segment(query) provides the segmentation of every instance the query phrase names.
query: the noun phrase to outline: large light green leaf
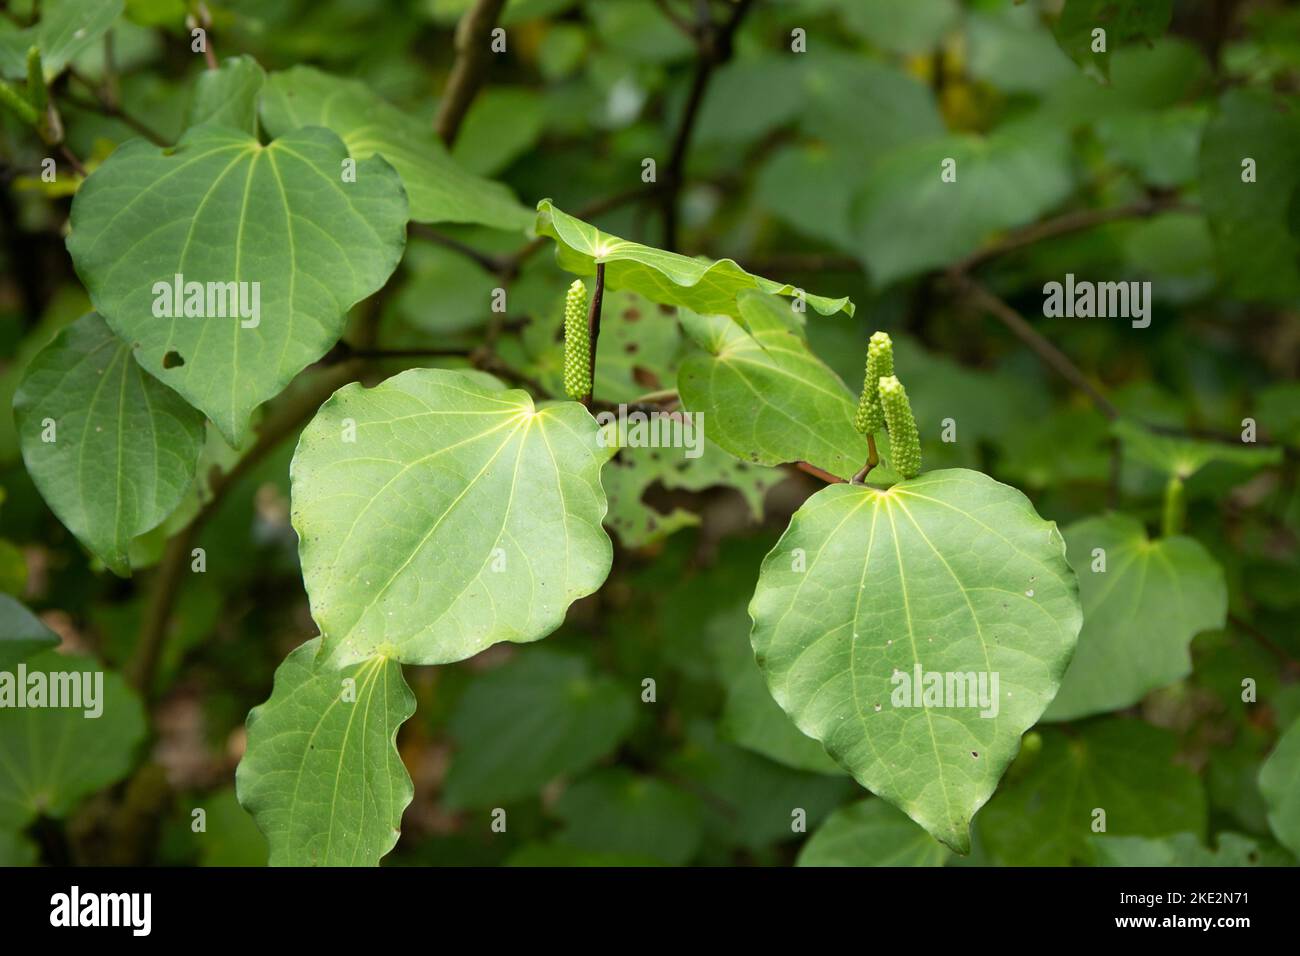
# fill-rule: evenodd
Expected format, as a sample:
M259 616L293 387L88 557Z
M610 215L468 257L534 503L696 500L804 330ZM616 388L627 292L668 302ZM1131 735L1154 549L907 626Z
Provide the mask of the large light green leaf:
M931 472L883 491L847 484L833 485L812 496L793 517L788 530L765 560L750 608L754 651L776 701L865 787L899 807L943 843L960 852L969 851L969 819L987 801L1019 747L1020 736L1037 721L1057 691L1081 626L1078 587L1056 525L1039 517L1023 494L980 473L956 469ZM912 684L917 669L923 674L968 675L962 691L984 678L983 701L952 697L907 699L900 679Z
M337 391L303 432L292 465L292 505L304 580L329 655L341 666L381 652L405 663L437 664L466 659L498 641L528 642L543 638L562 623L569 603L596 590L609 572L613 548L601 525L607 507L598 474L612 450L599 447L596 422L580 404L565 401L536 407L526 392L496 390L465 375L445 370L412 369L367 390L355 383Z
M1293 300L1300 292L1300 238L1290 229L1287 200L1300 185L1300 121L1291 105L1267 93L1253 90L1232 90L1225 94L1204 132L1200 156L1200 195L1217 248L1221 276L1235 295L1249 299ZM1253 160L1254 182L1243 182L1246 160Z
M266 74L260 65L250 56L227 57L217 70L203 70L196 79L193 98L187 110L186 127L206 124L237 129L256 136L258 99L266 80Z
M122 778L130 770L145 732L144 711L137 697L117 674L104 671L90 658L59 654L51 649L29 658L24 664L29 695L33 687L32 674L43 674L46 685L72 686L61 678L56 681L52 675L74 675L77 689L85 688L84 675L92 675L91 694L101 680L102 695L94 703L81 696L80 706L55 708L50 706L33 707L29 696L27 706L20 708L13 701L0 708L0 831L15 831L41 815L58 818L66 816L85 797ZM88 716L87 711L100 710L99 716ZM16 686L19 674L12 674Z
M1084 622L1077 649L1057 695L1044 717L1048 720L1065 720L1123 708L1138 702L1147 692L1170 684L1191 673L1190 641L1198 633L1223 627L1227 609L1227 590L1221 567L1200 543L1188 537L1174 536L1152 541L1140 521L1120 513L1078 522L1064 531L1068 558L1078 575Z
M1149 466L1183 479L1189 478L1211 462L1223 462L1246 468L1256 469L1280 464L1283 458L1283 450L1279 447L1257 447L1248 443L1232 444L1156 433L1128 419L1118 419L1111 427L1112 434L1122 442L1125 454Z
M1001 130L985 138L956 135L906 146L890 153L872 168L853 216L861 254L875 285L882 287L933 268L945 266L972 252L998 232L1031 222L1064 200L1073 188L1071 149L1067 135L1040 127L1015 130ZM942 181L943 162L954 159L956 181Z
M806 867L926 866L942 866L952 856L947 849L895 808L881 799L867 799L839 809L811 836L800 851L796 865Z
M15 414L27 470L55 514L109 569L125 577L131 573L129 550L133 540L165 520L190 489L205 435L203 417L177 395L140 369L129 346L114 334L98 315L91 313L71 325L32 361L15 398ZM47 442L47 421L53 421L53 441Z
M25 58L28 48L35 45L41 50L43 71L47 81L57 76L82 51L99 41L123 11L125 0L41 0L40 19L35 26L15 30L10 21L2 19L0 29L0 75L9 78L22 78L26 76Z
M400 725L414 713L415 699L402 677L401 666L388 657L376 656L337 670L318 659L321 640L317 637L295 649L277 669L271 698L250 712L247 723L247 748L236 775L239 802L253 815L270 844L270 865L321 866L375 865L397 842L402 814L413 797L412 784L394 744Z
M596 772L567 788L556 803L555 812L565 824L557 842L589 852L611 852L680 867L689 863L699 847L702 835L702 816L699 798L653 778L640 776L620 768Z
M869 453L867 441L852 425L857 401L837 375L809 350L799 318L782 299L751 291L739 295L739 322L723 315L682 314L682 323L700 349L685 357L678 371L678 390L686 410L703 414L706 433L711 440L740 459L765 466L804 460L840 477L851 477L864 465ZM884 467L870 475L873 482L886 482L894 478Z
M658 303L684 307L700 313L739 314L736 299L742 291L754 289L791 297L798 291L795 287L746 273L731 259L712 261L691 258L633 242L602 232L594 226L562 212L547 198L539 203L535 228L538 234L553 238L557 244L557 260L562 269L584 276L594 275L597 262L606 264L606 286L612 289L631 289ZM836 299L806 294L806 305L823 315L832 315L843 310L852 316L854 307L847 297Z
M463 170L450 156L428 122L407 114L372 93L362 82L329 75L309 67L300 66L271 75L261 99L261 118L271 136L279 136L300 126L325 126L340 135L357 161L380 154L397 170L410 198L410 219L426 223L448 222L475 223L500 229L523 230L531 223L531 213L515 199L507 187Z
M79 189L72 210L68 249L95 306L115 332L133 345L140 365L209 416L233 446L243 443L253 409L282 390L300 370L321 357L340 337L349 307L383 286L401 257L405 239L406 203L398 176L378 157L358 164L355 183L341 181L347 149L331 131L318 128L295 130L265 146L236 130L203 126L189 131L176 147L162 150L138 139L120 147ZM260 316L247 318L216 299L211 310L231 317L155 317L155 283L172 283L178 273L189 283L260 282ZM243 286L250 316L253 285Z
M639 684L621 685L611 677L592 675L584 659L537 648L478 678L464 694L448 725L458 747L446 777L443 799L451 807L473 807L505 804L534 795L553 778L586 770L617 747L630 730L640 693Z
M1281 737L1276 747L1261 769L1259 776L1259 788L1267 804L1269 825L1279 841L1293 853L1300 857L1300 719L1297 719Z
M1108 835L1162 837L1188 831L1201 839L1206 828L1206 801L1201 783L1191 771L1175 762L1177 741L1172 734L1136 720L1117 718L1084 723L1070 733L1052 729L1042 731L1042 751L1033 755L1023 773L1018 762L1007 782L977 820L983 844L998 864L1014 866L1052 866L1094 862L1096 850L1092 838L1100 825Z
M51 631L22 604L7 594L0 593L0 670L12 670L17 663L45 650L51 650L59 644L59 638Z

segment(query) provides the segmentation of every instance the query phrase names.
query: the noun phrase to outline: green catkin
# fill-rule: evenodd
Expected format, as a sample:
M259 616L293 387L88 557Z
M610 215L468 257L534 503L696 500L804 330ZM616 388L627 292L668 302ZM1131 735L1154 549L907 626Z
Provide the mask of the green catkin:
M862 435L873 434L885 426L885 419L878 392L878 384L881 378L893 375L894 371L892 341L888 333L877 331L870 338L867 353L864 383L855 417L855 427Z
M587 290L582 280L574 280L566 295L564 321L564 386L566 394L572 399L579 400L586 396L591 389L589 332L587 326Z
M921 470L921 454L918 429L904 388L896 377L891 375L881 379L879 383L879 393L891 446L891 463L895 471L904 479L915 477Z

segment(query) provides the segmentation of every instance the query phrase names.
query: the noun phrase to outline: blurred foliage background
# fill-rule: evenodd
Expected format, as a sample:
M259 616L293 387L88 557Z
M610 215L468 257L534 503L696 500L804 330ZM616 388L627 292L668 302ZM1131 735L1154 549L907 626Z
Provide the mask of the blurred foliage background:
M799 503L820 484L802 472L729 466L685 477L660 460L621 458L607 469L617 550L611 579L541 645L496 648L458 666L407 669L420 706L398 741L416 788L391 865L866 862L1028 864L1209 860L1295 862L1273 839L1256 776L1282 730L1300 716L1296 461L1300 430L1300 8L1267 0L1179 0L1166 24L1113 30L1106 56L1090 55L1058 2L977 0L757 0L734 23L692 36L701 15L727 25L737 5L705 0L508 0L501 22L508 36L450 151L463 168L507 184L526 206L546 197L619 236L692 254L733 258L750 271L858 303L857 317L807 317L812 348L856 390L867 335L888 329L919 418L928 468L962 464L1022 488L1062 528L1117 507L1157 529L1169 455L1115 437L1109 418L1132 417L1180 440L1235 441L1251 417L1271 464L1214 459L1187 476L1188 530L1221 564L1230 595L1226 621L1193 626L1191 674L1119 713L1072 721L1039 734L976 821L976 852L958 862L906 820L884 812L786 719L767 695L749 649L746 607L762 559ZM149 736L126 778L35 820L0 850L12 862L263 863L266 848L232 793L247 711L267 698L276 664L313 633L288 515L292 428L270 452L237 467L196 534L209 563L180 586L149 697ZM166 533L140 538L136 576L121 581L95 565L44 504L24 471L8 407L27 360L89 305L63 246L71 190L38 181L45 147L7 113L0 123L0 396L0 589L23 600L74 650L128 670L145 628ZM491 347L513 370L558 392L560 303L568 277L517 233L444 226L413 230L403 264L385 291L357 308L349 338L368 382L413 365L465 362L379 351ZM358 80L431 127L454 56L453 29L470 0L239 0L207 4L216 56L252 55L269 71L305 63ZM165 143L179 136L203 57L191 52L183 0L129 0L108 41L83 50L54 85L70 152L90 168L143 128ZM644 304L614 296L598 376L618 401L669 388L685 343L673 322L641 322ZM1152 323L1042 317L1043 284L1065 277L1153 283ZM1086 814L1095 805L1148 807L1140 823L1115 837L1093 837ZM953 205L935 185L943 157L980 185L975 202ZM1043 362L1042 342L1064 354L1092 391L1079 389ZM5 3L0 38L30 21L31 1ZM1244 155L1260 163L1254 192L1229 191ZM336 372L327 360L265 412ZM244 453L212 439L211 465L229 469ZM998 314L1003 307L1028 319L1033 343ZM493 288L510 292L504 320L488 311ZM1241 680L1258 682L1258 703L1242 703ZM494 807L509 813L506 833L489 828ZM191 832L195 807L207 810L207 832ZM644 159L656 160L657 182L642 182ZM655 703L640 701L644 679L655 680ZM946 418L956 421L957 441L940 440ZM807 52L792 52L793 30L804 31Z

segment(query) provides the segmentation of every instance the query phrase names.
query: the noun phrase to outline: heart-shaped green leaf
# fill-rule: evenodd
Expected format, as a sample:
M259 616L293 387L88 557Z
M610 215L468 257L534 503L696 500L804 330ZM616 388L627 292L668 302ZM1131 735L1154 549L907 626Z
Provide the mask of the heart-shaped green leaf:
M96 308L118 335L133 345L140 365L209 416L233 446L243 443L253 409L282 390L299 371L322 356L340 337L349 307L382 287L400 259L405 241L406 203L397 173L378 157L357 164L355 182L344 181L347 148L331 131L315 128L295 130L264 146L250 136L226 128L202 126L189 131L175 148L161 150L139 139L122 146L80 187L72 208L68 249ZM178 274L187 286L202 282L204 295L168 295Z
M678 389L684 408L704 415L706 433L712 441L742 460L767 466L804 460L844 479L855 475L869 457L868 441L853 427L856 398L833 371L809 350L799 318L782 299L748 290L739 295L739 321L720 315L682 314L682 324L701 350L690 353L682 362L678 374ZM887 483L895 478L883 467L871 474L872 483Z
M802 867L925 866L943 866L952 855L947 849L903 814L882 799L869 799L841 808L829 817L805 843L795 864Z
M597 262L606 264L606 285L612 289L631 289L657 303L680 306L701 313L739 315L736 297L743 291L752 289L793 297L800 289L750 274L730 259L711 261L692 258L629 241L603 232L592 225L563 212L548 199L539 202L535 229L539 235L552 237L557 243L557 260L561 268L579 275L593 275ZM847 297L836 299L806 294L806 304L823 315L832 315L841 311L853 314L854 306Z
M537 408L526 392L495 390L474 378L447 370L412 369L369 389L353 383L335 393L303 432L292 465L293 524L299 535L303 577L327 652L339 666L382 653L406 663L438 664L465 659L499 641L527 642L543 638L561 624L570 603L596 590L609 572L613 546L600 525L607 507L598 472L612 451L599 445L597 424L577 402L550 403Z
M1120 419L1113 423L1110 430L1123 444L1125 454L1151 467L1183 479L1189 478L1211 462L1223 462L1246 468L1257 469L1280 464L1283 458L1282 447L1257 447L1245 442L1239 445L1156 433L1130 420Z
M536 648L517 658L477 678L464 694L448 725L458 747L447 774L444 798L450 807L498 805L527 797L557 777L582 772L616 748L632 727L640 688L638 684L619 685L611 676L593 675L583 658Z
M13 831L26 825L40 815L63 818L85 797L122 778L129 771L145 732L144 711L137 697L117 674L103 671L93 659L63 655L51 650L35 655L22 664L22 673L5 673L0 686L0 798L0 831ZM39 684L45 687L43 703L37 706L32 696ZM65 706L52 706L55 688L71 697L60 699ZM23 707L17 706L16 694L25 694Z
M27 470L55 514L110 570L124 577L131 573L129 550L133 540L161 523L176 508L193 483L205 435L203 418L175 393L144 372L132 356L130 348L93 312L67 328L33 360L15 397L15 416Z
M764 563L750 609L754 650L774 697L804 732L814 737L865 787L899 807L949 848L969 851L969 819L988 799L1018 749L1021 735L1037 721L1058 689L1081 625L1078 587L1056 525L1039 517L1023 494L980 473L955 469L932 472L882 491L848 484L831 485L806 501Z
M239 801L253 815L270 844L270 865L323 866L375 865L397 842L402 814L412 798L413 787L394 743L400 725L414 713L416 703L397 662L378 655L337 671L317 659L321 641L317 637L294 650L277 669L271 698L250 712L247 723L247 748L236 774Z
M325 126L340 135L357 161L381 154L398 172L410 198L410 218L421 223L475 223L499 229L525 230L532 220L530 212L516 200L507 187L463 170L452 158L434 134L430 124L404 112L374 94L362 82L335 77L309 67L300 66L271 75L261 99L261 116L268 132L275 137L301 126Z
M1259 775L1259 789L1268 807L1269 825L1279 842L1300 857L1300 719L1297 719L1281 737L1272 753L1261 768Z
M1221 567L1197 541L1182 535L1151 541L1140 521L1126 515L1114 514L1079 522L1064 530L1068 559L1078 574L1084 621L1076 651L1057 694L1044 717L1048 720L1066 720L1133 705L1150 691L1170 684L1192 672L1188 646L1196 633L1223 627L1227 609L1227 591Z

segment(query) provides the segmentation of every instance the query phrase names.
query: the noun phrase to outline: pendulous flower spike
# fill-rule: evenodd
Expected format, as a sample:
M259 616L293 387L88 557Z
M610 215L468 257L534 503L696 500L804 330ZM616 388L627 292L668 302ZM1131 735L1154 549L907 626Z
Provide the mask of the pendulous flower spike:
M894 371L892 341L887 332L877 331L870 338L868 347L864 382L854 422L856 429L863 435L873 434L886 426L878 390L878 384L881 378L893 375Z
M905 389L896 377L890 375L879 380L879 395L891 444L891 466L904 479L915 477L921 470L921 454L918 429Z
M581 280L574 280L566 294L564 320L564 386L566 394L575 401L585 397L591 389L589 332L587 326L587 310L588 300L586 287Z

